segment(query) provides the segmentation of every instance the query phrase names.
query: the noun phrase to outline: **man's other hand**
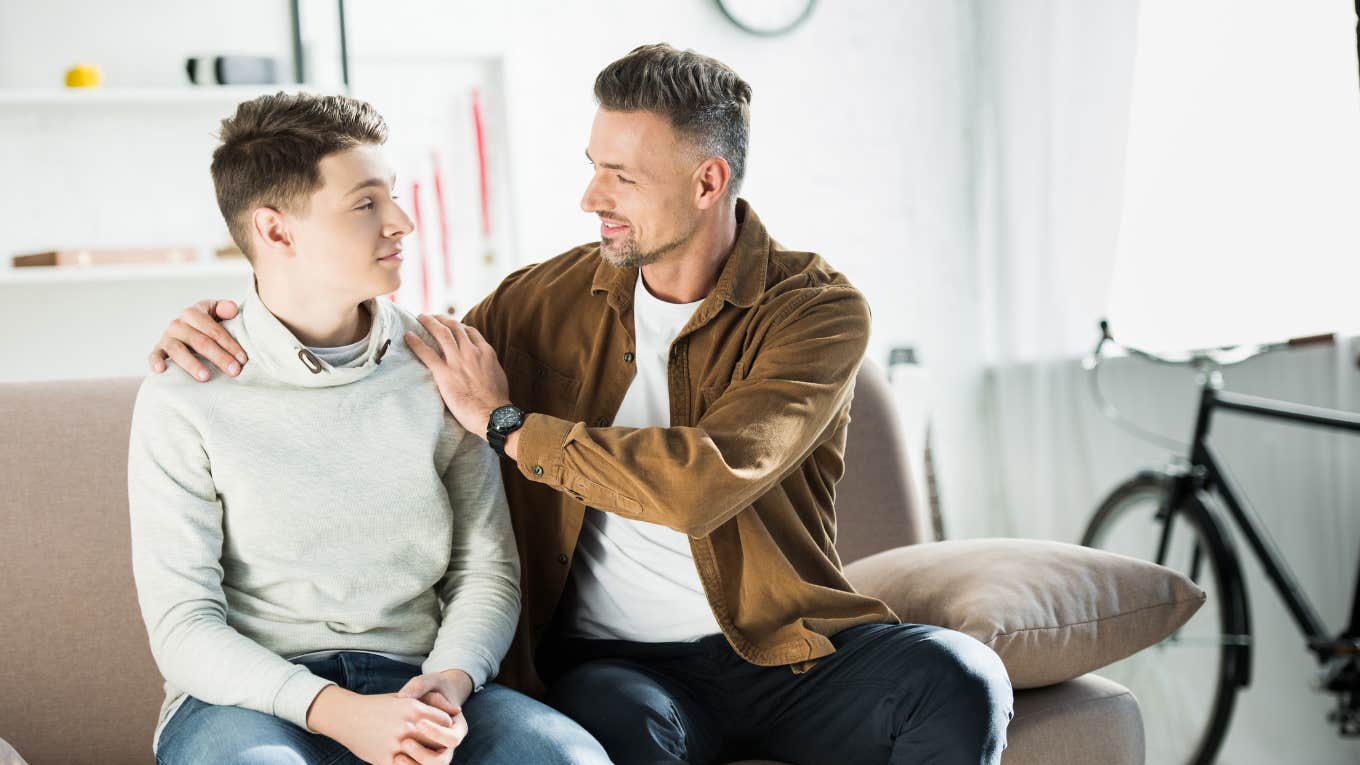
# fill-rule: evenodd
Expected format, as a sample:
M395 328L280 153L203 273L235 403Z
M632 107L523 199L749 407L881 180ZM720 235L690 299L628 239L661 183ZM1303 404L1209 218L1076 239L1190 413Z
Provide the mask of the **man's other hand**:
M201 355L228 376L237 376L248 359L243 349L219 322L235 317L240 309L235 302L228 300L203 300L185 309L167 328L148 358L150 370L159 374L167 370L167 358L199 381L207 381L211 376L209 368L193 354Z

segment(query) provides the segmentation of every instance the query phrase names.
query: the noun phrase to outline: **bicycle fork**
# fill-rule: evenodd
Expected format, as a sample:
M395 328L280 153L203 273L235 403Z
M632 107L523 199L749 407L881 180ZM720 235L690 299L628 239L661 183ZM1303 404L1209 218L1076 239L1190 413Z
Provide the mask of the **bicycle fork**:
M1184 522L1205 527L1205 532L1220 540L1218 555L1223 558L1213 572L1228 602L1223 605L1227 613L1222 640L1229 649L1227 659L1230 663L1229 675L1235 687L1246 688L1252 683L1252 644L1250 613L1244 578L1234 549L1228 540L1226 527L1210 510L1204 495L1210 483L1210 472L1202 465L1192 463L1181 468L1168 470L1170 485L1156 516L1161 525L1155 562L1159 565L1167 565L1175 529L1175 516L1179 513L1187 516ZM1196 534L1191 541L1188 576L1197 586L1202 584L1201 577L1206 561L1213 561L1212 551L1205 550L1206 540Z

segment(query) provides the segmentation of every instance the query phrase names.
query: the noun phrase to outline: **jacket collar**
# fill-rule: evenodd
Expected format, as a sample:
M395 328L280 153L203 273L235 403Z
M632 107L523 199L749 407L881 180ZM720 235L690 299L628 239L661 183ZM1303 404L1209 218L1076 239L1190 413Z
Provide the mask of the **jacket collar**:
M396 307L375 299L368 300L363 305L373 318L363 355L351 365L334 367L313 355L263 303L254 286L242 307L240 319L250 351L252 363L261 365L272 377L292 385L309 388L331 387L358 381L375 372L389 349L393 334L399 325Z
M696 326L705 322L718 312L725 302L742 308L751 307L764 292L771 246L771 241L765 228L746 200L739 199L736 206L737 234L733 249L723 264L716 285L697 310L690 324ZM639 268L616 268L600 257L592 283L592 293L606 292L609 305L621 313L631 306Z

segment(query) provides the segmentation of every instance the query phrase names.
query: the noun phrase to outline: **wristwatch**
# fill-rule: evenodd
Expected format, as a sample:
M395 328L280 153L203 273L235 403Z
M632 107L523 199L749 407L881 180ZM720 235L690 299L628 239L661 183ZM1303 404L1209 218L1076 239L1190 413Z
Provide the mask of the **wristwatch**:
M527 412L512 404L499 407L491 412L488 423L487 434L487 440L497 454L503 457L507 457L504 448L506 440L510 434L522 427Z

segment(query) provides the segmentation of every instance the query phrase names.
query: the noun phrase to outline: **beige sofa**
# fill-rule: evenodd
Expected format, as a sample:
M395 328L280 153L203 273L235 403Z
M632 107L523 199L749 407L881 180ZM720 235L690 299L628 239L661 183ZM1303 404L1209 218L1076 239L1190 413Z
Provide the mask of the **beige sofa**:
M139 380L121 379L0 385L0 647L0 734L32 765L94 763L150 763L150 737L161 696L161 681L151 658L139 615L130 568L125 469L131 407ZM890 393L881 373L868 364L860 375L853 411L846 475L838 489L838 551L847 563L879 551L923 541L925 522L911 503L905 456L893 417ZM1143 732L1137 704L1128 689L1089 674L1051 686L1017 692L1004 763L1104 763L1118 765L1143 762Z

